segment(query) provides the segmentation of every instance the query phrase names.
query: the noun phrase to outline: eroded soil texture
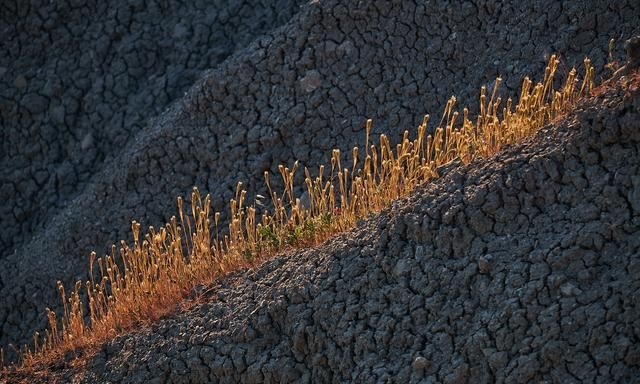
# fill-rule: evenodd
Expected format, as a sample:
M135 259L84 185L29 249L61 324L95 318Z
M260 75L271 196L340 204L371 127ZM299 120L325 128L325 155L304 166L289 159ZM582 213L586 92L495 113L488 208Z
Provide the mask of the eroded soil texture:
M514 95L524 76L540 74L551 52L561 54L560 76L589 55L600 77L607 75L609 39L616 38L612 59L622 59L622 41L639 33L640 3L634 0L569 2L549 1L207 1L13 1L0 3L0 298L0 344L11 358L10 344L31 343L33 332L45 328L44 307L59 308L55 281L86 280L89 252L104 253L112 243L128 238L131 219L158 227L176 213L175 197L187 194L194 185L213 196L214 208L225 213L237 181L243 181L252 195L263 192L262 172L297 160L311 168L328 162L331 149L364 145L364 120L374 118L374 135L385 131L396 142L405 129L413 129L428 112L436 121L451 94L473 111L481 85L490 88L497 75L504 77L503 95ZM632 381L638 373L637 275L638 181L637 103L632 95L611 94L586 106L524 147L482 164L475 164L427 187L352 233L341 236L318 249L280 258L222 290L226 297L111 344L93 362L85 380L138 381L218 378L231 381L344 381L425 380L448 382L545 379L567 382L583 380Z
M314 249L287 254L212 288L213 296L189 311L108 343L90 364L84 382L210 382L233 383L330 382L519 383L542 382L567 383L638 383L640 370L640 75L635 86L625 91L618 89L584 103L562 122L547 126L525 144L514 146L493 159L452 169L445 177L427 185L355 228Z

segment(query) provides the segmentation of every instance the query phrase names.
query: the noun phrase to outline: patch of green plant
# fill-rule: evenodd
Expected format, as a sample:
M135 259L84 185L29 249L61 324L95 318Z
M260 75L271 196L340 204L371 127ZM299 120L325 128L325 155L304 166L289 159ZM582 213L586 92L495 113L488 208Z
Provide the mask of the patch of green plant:
M280 240L272 230L270 226L268 225L264 225L259 227L258 231L262 239L269 241L272 246L276 248L280 246Z

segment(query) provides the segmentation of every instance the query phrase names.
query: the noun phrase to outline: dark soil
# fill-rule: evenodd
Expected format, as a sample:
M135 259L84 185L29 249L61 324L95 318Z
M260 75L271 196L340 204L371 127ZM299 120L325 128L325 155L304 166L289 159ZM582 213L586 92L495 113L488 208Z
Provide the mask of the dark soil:
M588 55L604 77L609 38L618 39L613 58L622 58L622 41L639 32L640 6L636 1L557 2L341 1L122 1L96 2L81 0L66 2L11 1L0 4L0 200L0 346L28 343L34 331L45 326L44 306L56 307L55 280L85 279L90 250L102 251L128 234L131 219L158 226L175 213L175 197L196 186L212 195L216 210L224 211L237 181L244 181L251 193L260 192L263 172L297 159L306 167L326 163L334 146L345 150L364 142L363 121L374 118L374 133L387 132L394 140L430 112L436 119L451 94L473 108L480 87L503 75L503 93L514 95L524 75L540 74L550 53L562 55L561 75ZM639 374L638 258L640 179L638 168L638 105L636 93L616 90L588 103L560 125L546 128L536 139L485 163L458 169L350 233L342 235L319 248L279 258L221 291L225 297L108 345L91 364L85 380L142 382L151 381L289 381L426 382L633 381Z
M283 255L216 288L214 297L188 311L107 344L82 375L84 382L177 383L195 382L262 383L303 382L423 382L428 383L637 382L640 374L640 83L637 73L634 86L612 89L584 103L559 123L545 127L533 138L483 162L454 168L443 178L425 186L354 229L312 249Z

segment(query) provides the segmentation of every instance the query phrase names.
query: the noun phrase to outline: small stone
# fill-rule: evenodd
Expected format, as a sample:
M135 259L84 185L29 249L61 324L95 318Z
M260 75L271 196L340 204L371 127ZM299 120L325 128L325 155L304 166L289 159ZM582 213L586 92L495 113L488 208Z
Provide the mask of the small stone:
M321 86L322 82L320 73L316 70L311 70L306 73L304 77L299 80L301 88L305 93L309 93Z
M336 50L339 55L343 56L347 56L351 54L354 51L355 47L353 43L349 40L346 40L338 46Z
M625 41L624 47L626 51L628 63L629 68L634 68L640 66L640 36L635 36Z
M417 356L419 357L416 357L412 364L413 369L417 371L421 371L426 369L432 364L429 360L422 356Z
M478 260L478 266L480 273L486 274L487 273L491 271L491 263L488 257L480 257Z
M563 296L568 297L573 296L577 293L577 289L574 285L570 283L565 283L567 284L563 284L560 288L560 290Z
M188 37L190 33L189 28L185 25L181 23L175 25L173 32L173 38L176 39L183 39Z
M81 148L83 151L88 149L92 147L94 142L94 140L91 132L89 132L83 139L81 143Z
M396 277L401 276L407 273L411 270L411 266L412 267L410 262L404 259L400 259L396 264L393 270L393 273Z

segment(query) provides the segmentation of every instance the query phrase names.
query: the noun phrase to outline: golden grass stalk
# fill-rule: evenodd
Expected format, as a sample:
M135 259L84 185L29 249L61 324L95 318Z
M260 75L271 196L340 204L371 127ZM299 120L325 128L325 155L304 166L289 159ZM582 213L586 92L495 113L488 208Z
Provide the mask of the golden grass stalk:
M354 226L356 221L387 206L394 200L408 194L417 186L438 176L438 168L458 158L464 164L496 154L504 145L514 143L532 134L549 121L568 112L579 98L588 93L593 86L593 68L587 58L581 85L574 68L560 88L553 86L559 60L555 55L550 58L543 80L535 85L529 78L524 78L517 105L510 97L504 105L498 94L501 78L497 79L489 97L485 88L481 88L479 111L474 122L465 107L461 120L455 108L457 100L453 96L447 103L441 121L429 135L427 114L418 128L414 139L406 130L401 141L394 146L386 135L380 135L378 144L370 144L372 121L367 119L365 149L353 148L350 161L344 163L340 149L333 150L329 168L321 165L314 176L304 167L306 198L297 197L294 179L299 167L297 162L290 168L280 164L278 170L283 182L283 191L272 190L269 173L265 171L265 181L271 203L270 209L258 217L255 204L246 204L246 192L239 182L230 205L230 216L227 235L220 236L218 211L213 213L214 226L212 235L210 195L203 198L197 188L192 191L189 213L185 211L182 197L177 198L178 216L159 229L152 227L141 237L139 222L132 222L133 244L122 241L118 250L112 245L111 254L98 258L92 252L89 264L89 278L84 284L79 281L67 292L59 281L58 288L63 304L61 318L47 308L49 327L43 335L35 333L33 347L23 353L23 368L57 359L70 351L92 348L141 323L148 323L171 311L198 285L205 284L231 271L253 265L287 248L317 244L334 234Z

